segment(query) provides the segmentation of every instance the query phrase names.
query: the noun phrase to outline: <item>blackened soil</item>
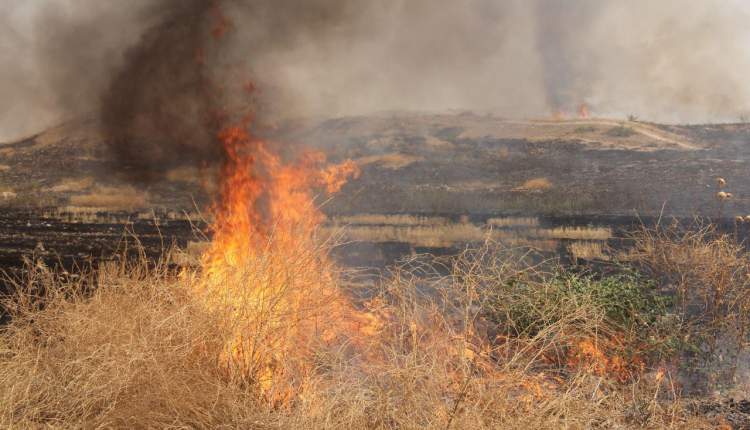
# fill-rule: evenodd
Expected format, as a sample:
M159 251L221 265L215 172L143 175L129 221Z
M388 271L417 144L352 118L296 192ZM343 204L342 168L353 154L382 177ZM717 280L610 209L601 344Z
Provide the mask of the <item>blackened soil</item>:
M13 211L5 210L0 213L0 267L6 271L23 266L24 260L32 256L36 259L40 259L49 265L59 265L66 268L113 256L140 247L148 258L157 258L172 245L184 246L199 233L188 221L176 220L140 219L134 216L131 222L126 218L124 222L80 223L65 222L41 215L36 211Z

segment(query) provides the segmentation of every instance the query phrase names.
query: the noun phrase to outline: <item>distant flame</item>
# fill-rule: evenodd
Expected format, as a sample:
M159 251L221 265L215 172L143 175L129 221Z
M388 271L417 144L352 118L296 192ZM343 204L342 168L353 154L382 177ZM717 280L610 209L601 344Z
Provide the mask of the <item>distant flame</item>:
M586 119L590 118L590 109L588 105L589 104L583 103L579 106L578 111L578 117L581 119Z

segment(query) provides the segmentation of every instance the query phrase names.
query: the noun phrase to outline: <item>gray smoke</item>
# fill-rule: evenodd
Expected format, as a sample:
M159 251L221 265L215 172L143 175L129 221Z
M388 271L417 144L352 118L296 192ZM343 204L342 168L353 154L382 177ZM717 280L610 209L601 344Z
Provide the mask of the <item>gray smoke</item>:
M734 121L750 112L750 26L746 26L750 5L741 0L597 0L461 0L439 3L429 0L346 1L342 0L282 1L260 0L225 0L222 5L233 24L220 50L205 49L210 64L199 71L184 62L195 46L210 43L210 1L139 0L126 2L103 2L95 0L30 0L3 5L0 44L0 139L8 140L88 112L102 112L111 134L136 146L121 150L123 157L147 147L157 157L169 158L176 149L188 158L203 159L216 155L202 150L209 129L198 118L215 109L246 102L233 95L232 84L249 78L257 82L265 110L276 116L339 116L386 110L430 110L459 109L493 110L506 116L545 117L556 111L574 111L580 103L590 104L594 115L623 117L629 113L653 121L680 122ZM226 83L221 96L206 86L190 87L205 79ZM174 125L171 131L161 127L166 121ZM182 140L181 149L169 141ZM116 93L119 105L110 105ZM167 22L173 28L163 33Z
M301 4L295 0L285 0L241 2L194 0L159 1L152 12L160 17L159 22L147 30L136 44L126 51L122 65L114 74L100 101L103 130L112 155L113 167L133 180L148 182L160 178L172 167L214 164L224 153L215 138L223 127L241 122L245 116L252 114L256 134L274 117L281 117L289 110L283 105L284 95L273 85L280 84L263 77L273 75L273 70L262 71L265 57L309 39L323 43L336 35L329 30L343 23L353 22L347 16L347 10L339 0L309 0ZM263 89L260 94L250 89L259 83Z

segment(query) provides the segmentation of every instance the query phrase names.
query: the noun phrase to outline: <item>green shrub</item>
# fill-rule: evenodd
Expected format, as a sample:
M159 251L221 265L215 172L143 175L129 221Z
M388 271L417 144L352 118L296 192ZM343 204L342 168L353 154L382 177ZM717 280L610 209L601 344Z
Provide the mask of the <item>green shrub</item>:
M619 274L597 279L590 275L582 275L562 272L543 282L532 282L517 280L512 280L495 287L499 289L491 294L494 299L488 310L488 318L497 323L512 326L517 336L534 336L546 328L560 321L571 314L577 308L589 308L588 315L609 325L626 330L641 327L652 327L665 315L671 300L658 294L654 282L632 273Z
M618 126L613 128L609 130L606 134L611 137L621 137L619 138L629 137L637 133L631 128L623 125Z

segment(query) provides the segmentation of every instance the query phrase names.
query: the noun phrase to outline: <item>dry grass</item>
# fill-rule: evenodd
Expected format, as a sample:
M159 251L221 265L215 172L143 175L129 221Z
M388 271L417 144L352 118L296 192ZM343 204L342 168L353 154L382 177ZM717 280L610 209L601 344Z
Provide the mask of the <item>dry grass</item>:
M663 288L675 297L675 311L680 333L696 347L699 353L690 355L691 366L699 371L699 390L709 389L713 386L735 382L737 369L748 338L750 323L750 255L734 235L719 233L714 226L698 220L695 225L685 227L675 222L669 225L642 229L633 235L634 246L627 259L639 265L644 271L660 281Z
M344 228L336 225L322 229L329 235L339 234L349 240L371 242L399 242L425 247L449 247L462 244L481 243L489 239L502 242L507 245L516 245L540 243L547 243L542 249L554 249L557 240L564 239L572 240L601 241L611 238L613 234L611 228L593 227L560 227L549 229L522 227L523 223L530 226L535 224L535 218L501 218L489 220L488 228L468 223L440 224L429 219L423 220L415 218L402 220L404 224L354 224ZM360 221L394 221L389 219L368 218ZM519 225L518 229L512 226Z
M607 227L557 227L552 229L539 229L534 232L537 237L546 237L556 239L583 240L607 240L613 237L612 229Z
M378 164L387 169L396 170L406 167L416 162L424 160L422 157L399 153L387 153L387 154L362 157L356 160L357 164L361 166L372 164Z
M522 191L534 191L538 192L550 190L553 186L552 182L548 179L543 177L533 178L526 181L515 190Z
M598 355L580 351L571 355L586 339L606 350L607 338L621 329L611 324L591 296L552 302L535 313L517 313L529 303L546 303L548 295L527 295L524 291L546 291L550 276L513 250L500 251L493 245L469 252L452 262L409 261L384 280L363 307L380 325L367 339L342 337L308 345L304 352L289 349L279 365L290 371L269 383L286 391L291 378L296 390L281 402L257 391L257 380L223 365L227 342L235 337L234 329L226 325L227 318L240 313L264 320L257 303L232 302L232 308L208 306L202 297L193 293L204 279L199 271L184 270L176 274L162 264L147 270L147 263L105 265L96 275L84 274L77 281L36 264L5 304L13 319L0 333L0 426L14 428L384 428L479 429L502 428L710 428L710 423L691 417L671 386L669 377L640 376L623 383L610 376L609 367L597 363ZM290 261L281 273L290 283L303 274ZM254 357L262 363L275 353L260 345ZM530 314L536 331L518 331ZM292 324L300 315L285 315ZM539 287L531 290L518 289L524 285ZM303 373L291 373L291 369L308 369ZM273 305L275 296L269 296L267 305Z
M534 217L500 217L498 218L491 218L487 220L486 224L495 227L502 228L506 228L510 227L513 228L526 227L524 228L539 227L539 219Z
M148 197L146 192L137 190L136 188L129 186L116 187L98 186L90 192L86 194L70 196L69 203L74 206L79 206L101 208L111 210L129 210L148 207Z
M8 158L12 157L16 154L16 150L12 148L4 148L0 149L0 156L4 157L8 157Z
M3 200L9 200L14 199L17 197L17 193L14 191L10 189L6 189L1 191L0 192L0 198L1 196Z
M57 208L45 210L43 213L44 217L54 218L57 219L72 223L115 223L120 222L120 218L109 213L101 212L99 208L84 207L76 206L65 206Z
M0 341L2 356L0 363L0 426L20 428L44 427L63 428L151 428L180 427L207 428L230 424L251 423L255 408L253 398L239 387L222 382L216 358L224 334L219 331L216 319L191 301L183 284L162 271L147 271L142 264L130 267L108 265L98 272L96 280L99 286L93 294L88 294L86 284L95 281L91 275L84 278L87 283L66 281L43 268L34 269L8 303L13 322L3 329Z
M58 183L58 184L47 189L48 191L58 193L76 192L80 192L89 189L94 183L94 178L90 177L86 177L82 178L70 178L64 179Z
M173 182L182 182L192 184L196 184L201 182L201 178L206 174L202 170L197 168L191 167L179 167L181 168L170 169L166 174L166 180Z
M609 260L609 256L605 253L604 247L601 242L577 241L568 245L568 249L571 255L574 259L595 260Z
M449 223L448 219L441 217L432 217L408 215L392 215L370 214L364 214L360 215L335 217L332 221L334 225L391 225L414 226L421 226L444 225Z
M371 226L351 226L344 229L341 233L346 239L354 241L377 242L395 242L408 243L415 246L432 247L449 247L459 243L476 242L483 242L488 236L488 232L473 224L447 224L449 225L399 226L393 225ZM339 228L328 228L323 230L329 234L342 230Z

